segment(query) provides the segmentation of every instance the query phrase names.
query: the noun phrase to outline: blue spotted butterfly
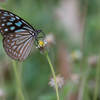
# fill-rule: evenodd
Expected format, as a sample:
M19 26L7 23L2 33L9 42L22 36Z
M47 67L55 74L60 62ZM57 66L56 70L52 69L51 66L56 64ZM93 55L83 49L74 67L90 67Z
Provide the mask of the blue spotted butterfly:
M43 31L41 30L36 30L28 23L24 20L18 16L8 11L0 9L0 31L3 37L3 46L8 56L9 56L13 59L15 60L22 61L26 59L30 52L33 45L34 40L37 40L38 36L39 33Z

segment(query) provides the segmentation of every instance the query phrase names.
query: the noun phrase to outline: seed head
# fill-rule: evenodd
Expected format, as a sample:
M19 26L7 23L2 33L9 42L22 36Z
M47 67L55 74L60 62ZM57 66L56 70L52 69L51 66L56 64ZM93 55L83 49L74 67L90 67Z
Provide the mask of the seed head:
M56 79L58 88L62 88L62 87L64 84L64 78L59 75L55 77L57 78ZM49 84L50 86L55 88L55 82L54 78L51 78Z
M56 44L55 40L54 35L50 33L51 34L46 35L46 37L45 38L49 46L54 45Z
M92 57L91 55L88 59L88 64L91 66L96 66L98 61L98 56L94 55Z
M80 50L77 50L73 51L70 55L69 53L68 59L71 61L80 61L81 60L83 56L81 51Z

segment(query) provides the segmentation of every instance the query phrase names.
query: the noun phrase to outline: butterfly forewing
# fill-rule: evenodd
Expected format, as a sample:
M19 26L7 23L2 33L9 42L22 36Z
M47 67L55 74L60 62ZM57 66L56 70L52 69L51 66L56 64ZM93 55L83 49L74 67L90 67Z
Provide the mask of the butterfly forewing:
M30 52L31 49L33 44L34 39L34 35L31 33L35 33L35 29L28 23L24 20L18 16L8 11L2 10L0 10L0 31L3 37L3 46L6 52L12 59L21 61L25 60Z
M33 31L34 30L32 26L24 20L18 16L10 12L4 10L0 10L0 26L1 34L6 37L7 34L14 32L20 29L23 29Z

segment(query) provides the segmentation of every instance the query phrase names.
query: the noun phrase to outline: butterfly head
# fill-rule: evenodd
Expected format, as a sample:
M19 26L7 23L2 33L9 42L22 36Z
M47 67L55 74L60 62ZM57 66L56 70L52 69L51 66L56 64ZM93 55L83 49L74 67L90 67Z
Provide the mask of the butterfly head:
M38 34L42 32L42 30L35 30L35 35L38 36Z
M38 38L44 38L45 36L44 32L41 30L35 30L35 39ZM44 34L42 36L38 36L40 32L41 33Z

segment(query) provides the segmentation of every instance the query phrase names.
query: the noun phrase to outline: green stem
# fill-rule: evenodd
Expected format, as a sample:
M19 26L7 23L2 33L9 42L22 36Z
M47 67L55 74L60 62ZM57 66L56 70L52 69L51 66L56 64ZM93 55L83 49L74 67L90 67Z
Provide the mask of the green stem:
M98 92L99 86L99 82L100 70L100 54L99 52L99 57L98 64L96 70L96 81L94 93L93 100L97 100Z
M84 92L85 86L89 75L91 71L91 67L89 65L84 73L82 78L81 81L79 89L78 100L83 100Z
M15 75L17 86L18 90L21 100L25 100L23 95L21 87L21 83L19 77L16 66L16 61L13 60L13 67Z
M45 53L45 55L51 68L52 73L54 78L56 90L57 100L59 100L59 96L57 83L55 73L52 65L49 57L47 53Z

